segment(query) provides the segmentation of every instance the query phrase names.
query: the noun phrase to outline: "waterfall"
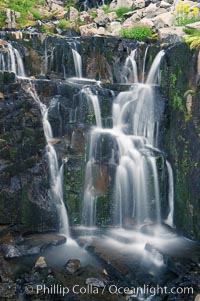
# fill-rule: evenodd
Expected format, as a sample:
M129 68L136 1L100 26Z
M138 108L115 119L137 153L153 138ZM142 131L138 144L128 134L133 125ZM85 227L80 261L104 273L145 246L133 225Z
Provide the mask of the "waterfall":
M93 106L93 108L95 115L96 122L96 126L102 128L101 113L100 107L97 95L94 95L92 92L91 88L89 87L84 87L81 92L85 96L89 103L91 102Z
M44 65L43 70L44 68L43 73L43 74L47 74L48 70L48 47L47 49L48 36L45 40L44 51Z
M89 5L88 0L86 0L84 2L83 1L84 11L88 11L89 9Z
M114 191L113 197L114 201L113 216L114 224L122 227L126 226L126 220L131 219L137 224L148 222L162 223L160 197L160 187L158 170L157 165L157 157L162 154L157 148L159 118L156 113L157 98L155 92L156 87L159 83L160 70L160 66L162 59L165 54L163 50L158 53L153 62L147 77L146 83L138 83L137 65L135 61L137 50L133 50L126 60L123 77L127 81L132 78L135 83L129 91L119 93L113 102L112 114L113 124L113 128L110 129L102 128L101 115L97 95L92 93L90 88L84 88L82 92L86 95L86 98L92 102L96 120L96 126L91 131L89 158L86 165L84 194L83 211L83 224L89 226L95 226L96 204L98 193L95 189L93 179L93 169L96 162L96 155L99 145L99 139L102 134L107 135L116 142L117 146L116 152L119 159L118 165L116 169ZM173 225L173 174L169 163L167 162L169 189L168 195L169 203L169 214L167 220L168 224ZM148 48L145 50L145 56L143 66L143 73L145 70L145 64Z
M146 66L146 60L149 47L150 46L147 46L145 52L143 63L142 78L142 83L144 83L145 70Z
M97 95L93 94L91 88L89 87L84 87L81 92L86 98L87 99L89 103L87 104L92 104L95 115L96 123L96 127L91 130L90 147L89 154L89 158L87 163L86 166L85 176L84 193L83 202L84 200L82 219L82 223L88 226L93 226L95 223L96 209L95 211L96 205L96 197L94 185L93 180L93 171L92 167L95 162L94 156L95 152L96 144L100 135L99 134L97 128L102 129L101 112L100 107Z
M151 85L155 84L159 84L160 82L159 83L160 77L160 64L162 59L165 54L164 50L161 50L157 55L154 60L149 73L147 78L146 83Z
M6 42L4 44L0 46L0 70L2 71L6 71L13 72L19 77L26 77L23 62L21 56L18 50L11 45L10 43Z
M124 82L126 83L132 81L130 82L138 83L138 76L137 65L135 60L137 52L137 49L133 49L130 54L126 59L122 74L122 80L126 81Z
M80 54L76 51L78 50L72 49L73 57L75 66L76 76L76 77L81 78L82 78L82 60Z
M168 193L169 209L170 209L169 212L168 216L165 222L171 226L173 227L174 226L173 222L174 208L174 186L173 173L172 168L169 162L167 160L166 162L168 174Z
M60 167L59 166L57 154L55 148L51 142L54 137L53 136L51 125L48 119L48 107L40 101L40 100L35 90L35 89L32 88L28 90L29 93L36 102L39 105L42 116L43 125L44 133L46 140L47 144L46 147L46 151L48 158L50 174L51 182L51 188L53 195L53 196L57 203L57 209L60 217L61 223L61 229L62 233L68 236L69 236L69 226L67 213L64 202L63 193L63 171L64 165L67 159L64 159Z

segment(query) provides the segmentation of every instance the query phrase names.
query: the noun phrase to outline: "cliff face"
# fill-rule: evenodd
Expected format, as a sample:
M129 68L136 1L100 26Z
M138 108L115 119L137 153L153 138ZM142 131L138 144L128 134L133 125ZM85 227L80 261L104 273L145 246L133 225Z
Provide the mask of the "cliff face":
M181 44L168 50L163 70L163 75L162 80L163 92L166 97L166 122L164 134L165 140L165 149L168 155L174 171L175 185L175 218L177 229L190 237L199 237L199 231L200 189L200 136L200 121L199 116L200 112L199 89L199 53L194 51L190 51L186 44Z
M91 125L95 123L95 119L92 107L80 92L79 84L73 85L62 79L75 76L72 49L75 45L82 58L83 64L83 76L89 78L103 81L103 88L97 89L104 123L109 128L110 121L112 100L111 89L117 93L126 87L117 84L121 79L121 72L127 55L127 51L136 48L136 42L121 39L96 37L76 39L68 39L24 34L19 41L13 35L9 35L15 46L20 48L23 58L27 75L31 76L41 101L49 105L49 119L52 125L54 136L60 138L55 145L60 161L64 154L69 158L64 172L64 195L71 225L80 224L81 216L85 162L85 158L88 151L88 134ZM41 231L57 229L59 223L50 192L48 170L45 148L46 144L43 131L40 111L37 105L26 91L29 84L26 80L16 82L13 74L4 72L0 74L0 149L1 159L0 163L1 173L0 200L0 220L2 224L16 223L22 226L23 230ZM200 185L200 168L199 164L200 152L200 127L199 118L200 110L198 82L199 78L198 53L190 51L185 43L174 46L167 50L163 61L161 91L165 99L165 115L162 122L160 143L173 167L175 184L175 221L178 231L190 237L198 238ZM108 181L113 182L114 166L108 170L107 157L112 146L109 142L102 139L101 159L95 170L96 178L95 182L99 192L97 205L98 209L97 224L109 224L110 219L109 212L112 208L111 199L112 192L108 188ZM154 46L150 48L147 63L147 70L160 47ZM138 65L142 71L143 58L146 46L140 43Z
M10 84L7 78L6 83L0 85L1 90L0 113L0 164L1 168L0 185L0 218L1 224L16 224L22 229L29 231L35 230L43 231L57 228L57 219L55 207L50 200L49 187L48 167L45 156L45 142L40 113L39 109L30 96L23 90L23 84L13 82ZM9 74L10 79L13 74Z

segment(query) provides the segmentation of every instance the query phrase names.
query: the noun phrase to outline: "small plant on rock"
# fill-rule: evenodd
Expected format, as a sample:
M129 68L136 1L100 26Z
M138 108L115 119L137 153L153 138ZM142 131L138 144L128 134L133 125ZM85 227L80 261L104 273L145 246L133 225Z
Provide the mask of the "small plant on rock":
M66 30L69 26L69 21L68 21L64 19L63 19L59 21L58 26L61 30Z
M128 7L122 7L118 9L111 9L109 6L109 5L105 6L104 5L103 9L106 15L107 14L111 12L115 12L118 18L122 18L125 16L122 16L126 13L133 11L134 10Z
M125 38L134 39L140 41L144 40L148 37L152 37L153 31L152 33L152 29L148 26L144 25L139 25L131 28L124 28L120 30L120 35Z
M174 17L174 25L179 26L183 26L187 24L193 23L200 20L199 8L197 7L190 8L190 4L186 4L182 3L180 5L176 7L174 12L172 13Z

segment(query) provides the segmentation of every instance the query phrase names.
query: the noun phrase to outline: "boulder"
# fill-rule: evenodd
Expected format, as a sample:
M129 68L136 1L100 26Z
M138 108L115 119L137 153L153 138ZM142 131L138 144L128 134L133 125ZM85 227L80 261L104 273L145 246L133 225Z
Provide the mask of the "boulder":
M96 278L87 278L85 283L87 284L85 285L88 285L100 288L104 288L105 286L105 282L103 280Z
M161 1L160 6L160 8L165 8L166 9L171 7L171 4L165 1Z
M200 28L200 21L197 22L189 24L188 24L184 27L191 29L199 30Z
M51 11L56 12L60 12L64 11L64 8L61 6L57 4L52 2L51 5Z
M98 16L98 17L94 19L95 23L96 23L100 26L105 26L110 22L117 18L117 14L115 12L111 12L111 13L106 14Z
M39 257L35 264L34 268L46 268L47 266L47 264L45 260L45 257L41 257L43 256Z
M157 14L157 12L159 8L155 3L150 3L149 6L146 7L143 11L143 16L148 18L152 18L156 16Z
M23 256L22 252L16 247L12 245L7 244L3 244L3 250L4 258L7 259L18 258L22 256Z
M6 26L4 27L12 29L13 28L17 28L17 24L16 21L21 15L21 13L19 12L17 12L7 8L5 11L6 21L5 19Z
M105 35L109 33L104 29L106 28L102 27L97 28L97 24L95 23L91 23L89 24L80 26L79 29L81 36L86 36L101 35Z
M94 19L95 23L99 25L100 26L105 26L109 23L109 19L107 15L102 15Z
M133 8L134 4L134 1L132 0L113 0L110 5L110 8L115 9L121 8L122 7L126 7Z
M138 9L144 8L145 6L145 0L135 0L133 4L133 8Z
M99 17L105 15L105 13L103 9L98 8L96 11L97 15L97 17Z
M143 15L142 12L143 10L141 9L139 10L138 10L129 18L125 20L125 21L122 25L123 28L132 28L134 26L135 22L136 22L140 21Z
M152 19L152 21L154 25L157 29L165 27L169 27L173 25L173 17L171 13L172 12L166 12L166 13L159 15Z
M69 260L65 266L65 269L67 273L73 274L77 272L80 268L81 264L80 265L80 260L76 259L73 259Z
M4 95L1 91L0 93L0 100L3 100L4 99Z
M122 27L121 23L116 21L112 22L108 25L107 30L114 36L118 36L120 31Z
M91 23L93 19L90 14L84 11L82 13L81 11L79 18L81 22Z
M168 43L173 43L182 42L184 38L186 35L184 31L183 30L184 27L171 27L169 28L160 28L158 31L158 36L159 42Z
M134 14L137 12L134 11L130 11L130 12L123 14L124 18L128 19L129 18Z
M155 27L154 26L154 24L151 19L149 19L145 17L146 18L141 19L140 23L142 23L142 24L151 28Z
M115 12L111 12L107 14L107 15L109 19L109 21L112 21L116 19L117 18L117 14Z
M69 21L74 21L78 19L79 15L79 14L78 10L73 7L70 7L67 12L66 15L66 19L71 20Z

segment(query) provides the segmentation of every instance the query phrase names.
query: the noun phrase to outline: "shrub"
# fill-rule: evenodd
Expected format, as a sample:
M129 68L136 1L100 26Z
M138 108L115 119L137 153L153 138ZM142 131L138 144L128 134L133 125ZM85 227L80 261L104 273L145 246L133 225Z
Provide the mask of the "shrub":
M42 18L41 12L40 14L37 10L33 9L35 8L30 8L30 11L35 19L37 20L41 20Z
M111 12L116 12L118 18L123 18L123 16L124 14L129 12L132 11L133 11L133 9L126 7L122 7L118 9L114 10L116 9L110 9L109 5L105 6L104 5L103 9L106 15L107 14Z
M190 45L190 49L198 49L199 51L200 47L200 31L198 30L187 28L185 28L184 31L185 32L191 36L185 38L185 42L189 44Z
M133 9L126 7L122 7L120 8L115 11L116 13L118 18L123 18L123 15L126 13L133 11Z
M0 28L1 28L5 26L5 22L6 18L4 13L0 11Z
M133 39L141 41L148 37L151 37L152 35L152 29L150 27L146 26L136 26L130 29L125 29L125 28L120 30L120 35L125 38Z
M190 28L186 28L185 27L184 32L192 36L200 36L200 31L195 29Z
M64 30L68 28L69 26L69 21L68 21L64 19L63 19L59 21L58 26L60 29Z

